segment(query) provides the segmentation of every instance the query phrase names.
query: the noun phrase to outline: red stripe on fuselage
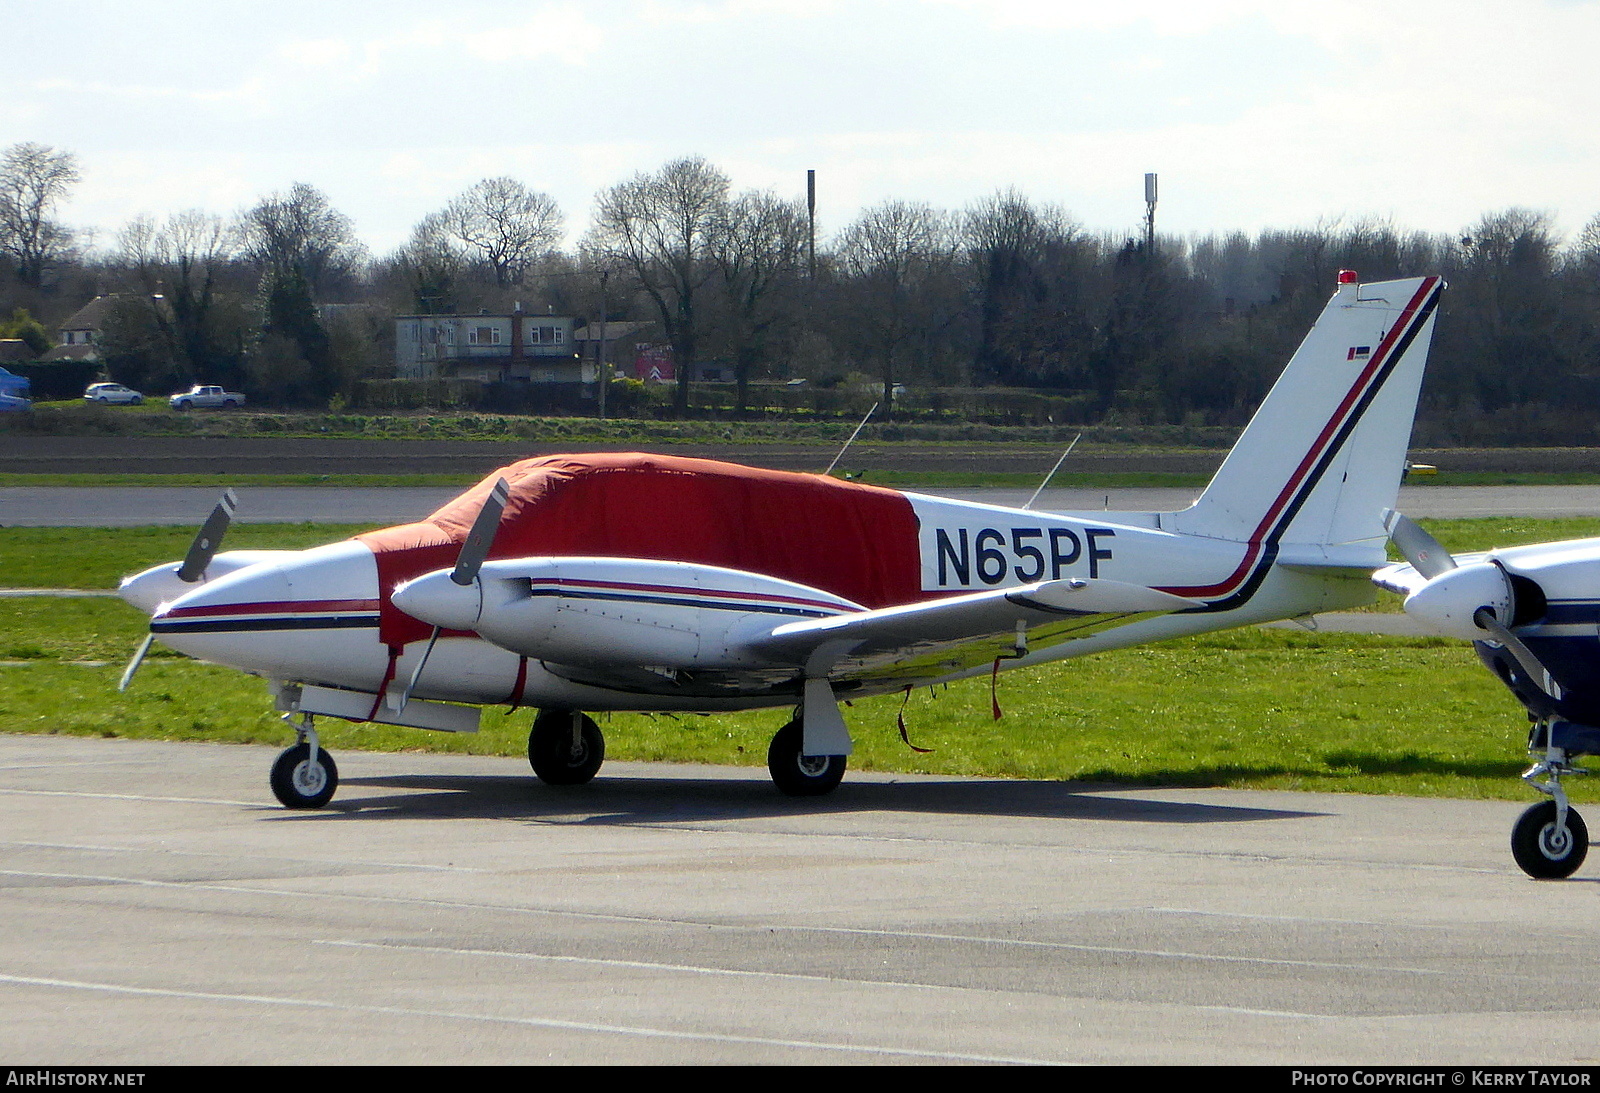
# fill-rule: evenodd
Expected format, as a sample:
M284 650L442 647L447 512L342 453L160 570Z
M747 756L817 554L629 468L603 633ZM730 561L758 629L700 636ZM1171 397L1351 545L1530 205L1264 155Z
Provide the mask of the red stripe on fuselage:
M161 614L164 619L195 618L234 615L291 614L317 614L363 612L375 612L380 609L377 599L341 600L277 601L193 606L176 608Z
M1426 278L1334 412L1250 537L1244 557L1234 571L1220 583L1206 586L1161 586L1157 590L1190 598L1222 596L1232 593L1243 583L1261 552L1269 529L1288 505L1303 481L1323 455L1330 441L1344 423L1353 407L1387 360L1390 353L1412 324L1419 309L1438 283L1439 277Z

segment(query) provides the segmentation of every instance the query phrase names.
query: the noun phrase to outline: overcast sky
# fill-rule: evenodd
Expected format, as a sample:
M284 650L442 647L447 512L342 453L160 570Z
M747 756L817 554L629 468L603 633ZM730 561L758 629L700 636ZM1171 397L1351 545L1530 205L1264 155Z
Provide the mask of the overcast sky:
M955 209L1008 186L1065 208L1090 230L1134 231L1143 216L1143 172L1160 172L1159 229L1183 235L1376 216L1403 228L1454 233L1484 213L1516 204L1548 212L1570 233L1600 211L1600 5L1596 0L1100 0L890 0L844 4L818 0L597 0L585 3L479 0L334 4L326 0L0 1L0 22L12 47L0 103L0 146L32 140L76 153L84 177L61 216L107 243L130 217L198 207L227 215L299 180L322 189L380 255L403 243L414 223L483 176L511 175L559 200L574 236L585 227L596 191L679 156L705 155L742 187L802 197L806 169L817 169L821 227L836 231L864 207L894 197Z

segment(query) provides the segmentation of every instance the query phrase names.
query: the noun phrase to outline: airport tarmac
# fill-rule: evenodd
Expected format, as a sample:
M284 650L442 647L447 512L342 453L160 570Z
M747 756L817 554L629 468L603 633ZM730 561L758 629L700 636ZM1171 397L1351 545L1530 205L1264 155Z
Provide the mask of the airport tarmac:
M1532 882L1512 865L1506 843L1519 803L1212 790L1144 789L852 773L833 797L804 801L778 797L762 770L615 763L583 789L543 788L517 759L341 752L342 789L326 811L296 814L277 807L265 785L272 748L0 734L0 1055L30 1064L153 1065L171 1063L951 1063L1592 1064L1600 1057L1595 868L1564 882Z
M779 798L762 770L613 763L588 788L543 788L520 760L339 752L343 786L327 811L291 814L272 801L265 775L276 749L0 734L0 1051L31 1064L294 1063L1378 1063L1594 1065L1600 996L1591 972L1599 927L1595 864L1567 882L1530 882L1510 861L1507 832L1524 803L1207 790L1143 789L851 773L837 794L817 802ZM419 517L456 490L246 490L257 519L387 523ZM193 523L214 501L214 490L57 491L80 523ZM1575 487L1511 487L1498 500L1472 492L1445 513L1401 503L1421 515L1542 514L1589 505ZM1112 491L1113 507L1175 507L1134 491ZM19 524L18 492L0 489L0 524ZM307 513L305 495L334 505L328 516ZM1046 495L1050 508L1102 506Z
M219 490L202 487L0 487L0 526L88 526L197 525L215 504ZM237 521L260 523L318 522L386 525L419 520L461 492L458 487L240 487ZM1541 486L1463 487L1415 486L1402 488L1399 509L1414 517L1532 516L1532 517L1600 516L1600 486ZM1200 489L1047 489L1034 507L1047 511L1168 511L1188 507ZM1032 490L994 488L928 489L919 492L1016 507L1027 503Z

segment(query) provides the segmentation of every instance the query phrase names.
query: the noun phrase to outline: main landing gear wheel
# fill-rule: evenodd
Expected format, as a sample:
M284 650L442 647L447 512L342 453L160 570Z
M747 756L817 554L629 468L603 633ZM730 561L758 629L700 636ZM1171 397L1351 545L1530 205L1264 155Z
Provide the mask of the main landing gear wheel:
M271 769L270 782L274 794L284 806L293 809L320 809L332 799L338 784L338 772L332 756L324 749L318 747L315 761L311 760L309 744L303 741L288 748L278 756Z
M545 710L536 717L529 735L528 754L530 764L537 777L546 784L556 786L582 785L593 779L603 763L605 750L603 734L592 718L578 711Z
M1589 839L1585 823L1576 811L1569 808L1566 813L1564 830L1557 828L1557 804L1553 801L1544 801L1529 807L1518 820L1513 829L1511 840L1512 853L1518 865L1529 875L1537 879L1560 879L1570 876L1583 863L1588 849Z
M803 738L802 722L797 717L777 732L770 743L768 754L769 772L774 783L781 792L790 796L818 796L827 794L838 786L846 770L847 757L843 755L807 756L802 754Z

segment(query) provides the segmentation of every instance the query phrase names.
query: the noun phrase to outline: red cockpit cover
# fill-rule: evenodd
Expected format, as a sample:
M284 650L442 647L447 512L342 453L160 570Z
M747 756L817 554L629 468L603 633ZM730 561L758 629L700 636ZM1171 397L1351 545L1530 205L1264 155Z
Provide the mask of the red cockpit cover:
M483 502L499 477L507 480L511 491L489 557L498 559L537 556L601 556L683 561L761 573L825 590L873 609L922 599L917 521L909 501L899 492L815 475L759 469L701 459L633 453L548 456L519 462L497 471L423 521L357 536L377 556L380 584L380 639L391 646L426 638L430 628L390 606L390 589L416 575L451 566Z

